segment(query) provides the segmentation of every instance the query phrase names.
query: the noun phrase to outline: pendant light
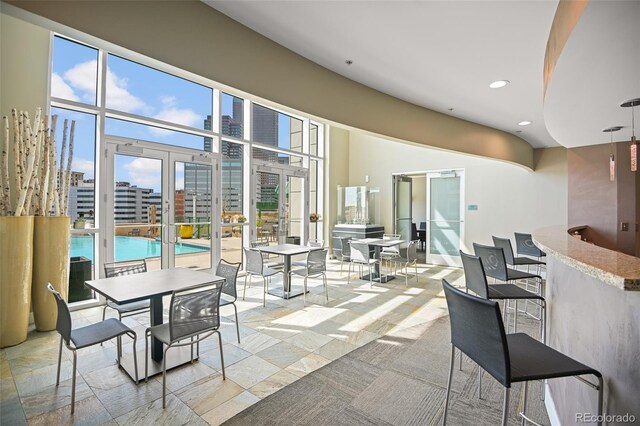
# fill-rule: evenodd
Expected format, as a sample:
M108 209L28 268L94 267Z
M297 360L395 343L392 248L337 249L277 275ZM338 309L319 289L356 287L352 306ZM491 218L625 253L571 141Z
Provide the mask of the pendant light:
M632 133L630 149L631 162L631 171L635 173L638 169L638 146L637 141L635 135L635 118L634 120L635 106L640 105L640 98L636 98L626 101L619 106L627 108L631 107L632 117Z
M620 125L606 128L601 131L610 134L610 141L611 153L609 157L609 177L610 181L615 181L615 160L614 151L613 147L614 147L612 138L613 133L622 129Z

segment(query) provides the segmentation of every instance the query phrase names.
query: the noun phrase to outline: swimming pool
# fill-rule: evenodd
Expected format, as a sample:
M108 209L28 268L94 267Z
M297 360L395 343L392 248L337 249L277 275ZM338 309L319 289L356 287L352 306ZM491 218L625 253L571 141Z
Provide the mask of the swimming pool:
M122 261L145 258L161 257L161 246L160 241L151 239L125 236L116 236L115 245L115 261ZM70 252L72 256L83 256L90 259L93 264L93 237L86 235L71 235ZM176 255L192 253L209 252L210 248L193 244L183 243L175 243L175 250Z

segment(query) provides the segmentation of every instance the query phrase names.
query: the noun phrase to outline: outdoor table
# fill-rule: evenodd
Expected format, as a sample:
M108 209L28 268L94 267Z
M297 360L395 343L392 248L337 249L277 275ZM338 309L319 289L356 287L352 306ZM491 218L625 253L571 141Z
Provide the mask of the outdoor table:
M85 285L106 298L119 304L130 303L150 299L150 321L152 327L163 323L163 296L171 295L173 291L183 289L208 283L224 281L224 278L206 272L185 268L174 268L151 271L142 273L86 281ZM163 349L163 343L152 337L150 351L149 376L162 373ZM167 370L191 361L191 346L173 348L167 352ZM133 358L132 354L125 354L120 364L131 378L135 381ZM138 356L138 372L144 372L144 346L141 352L143 356ZM137 332L137 343L145 344L145 335Z
M355 241L368 244L370 247L374 247L375 252L374 256L376 259L380 259L381 248L386 247L391 247L399 245L407 241L401 240L388 240L380 238L366 238L364 239L355 240ZM384 283L389 281L395 279L395 276L390 274L381 274L380 269L380 261L375 263L375 271L371 279L378 282ZM369 276L368 274L361 277L364 280L369 280Z
M291 268L291 257L295 255L304 254L308 253L310 251L323 249L322 247L295 245L297 244L280 244L278 245L261 247L257 247L253 249L261 252L283 256L284 265L283 274L283 285L282 289L276 288L269 289L268 293L285 299L286 299L304 294L302 290L293 291L291 288L290 275L289 273Z

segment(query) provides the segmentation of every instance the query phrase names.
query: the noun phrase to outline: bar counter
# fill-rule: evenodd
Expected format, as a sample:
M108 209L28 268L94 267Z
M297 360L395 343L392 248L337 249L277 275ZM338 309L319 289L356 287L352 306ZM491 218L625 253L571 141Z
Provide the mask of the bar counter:
M563 353L598 370L603 374L605 386L604 397L604 413L613 416L633 415L640 422L640 258L631 256L596 246L573 237L560 226L536 230L533 234L534 244L547 253L546 260L547 265L545 294L547 305L547 344ZM572 425L577 423L577 415L581 413L597 413L597 393L576 379L568 378L549 380L547 387L547 396L545 402L552 424ZM615 417L610 417L608 424L620 424Z

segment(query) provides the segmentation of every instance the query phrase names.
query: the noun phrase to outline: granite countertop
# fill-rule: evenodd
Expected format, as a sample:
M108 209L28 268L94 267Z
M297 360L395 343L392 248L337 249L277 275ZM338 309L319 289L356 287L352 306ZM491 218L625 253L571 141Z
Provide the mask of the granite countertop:
M582 272L601 280L606 284L628 291L640 291L640 258L593 245L580 240L569 235L566 229L558 226L539 229L532 234L534 244L548 254L556 257L568 265L573 267Z

